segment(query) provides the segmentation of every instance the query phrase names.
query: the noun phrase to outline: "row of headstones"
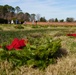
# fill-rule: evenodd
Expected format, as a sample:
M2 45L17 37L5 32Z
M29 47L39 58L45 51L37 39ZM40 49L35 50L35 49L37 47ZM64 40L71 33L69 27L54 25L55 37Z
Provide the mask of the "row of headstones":
M18 20L14 20L16 21L10 20L12 21L8 21L8 24L21 24L23 23Z

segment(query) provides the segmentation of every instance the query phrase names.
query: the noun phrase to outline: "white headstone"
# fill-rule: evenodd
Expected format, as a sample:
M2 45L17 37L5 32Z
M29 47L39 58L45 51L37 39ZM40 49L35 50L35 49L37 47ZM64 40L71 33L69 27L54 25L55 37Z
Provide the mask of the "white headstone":
M12 25L14 23L12 19L11 22Z

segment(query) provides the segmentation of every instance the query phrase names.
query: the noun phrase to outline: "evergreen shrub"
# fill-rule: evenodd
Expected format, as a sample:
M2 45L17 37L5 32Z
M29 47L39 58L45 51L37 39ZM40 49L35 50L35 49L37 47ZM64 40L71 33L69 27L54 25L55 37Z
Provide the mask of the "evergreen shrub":
M14 68L15 67L24 65L33 67L34 68L44 69L50 64L56 63L57 57L55 54L57 53L55 52L59 52L58 51L61 47L61 40L60 39L54 40L51 38L46 38L48 37L44 38L37 38L39 39L33 38L29 39L28 38L29 42L22 50L9 50L11 51L6 50L5 45L6 44L2 45L2 48L0 48L0 60L7 60L8 62L12 62Z

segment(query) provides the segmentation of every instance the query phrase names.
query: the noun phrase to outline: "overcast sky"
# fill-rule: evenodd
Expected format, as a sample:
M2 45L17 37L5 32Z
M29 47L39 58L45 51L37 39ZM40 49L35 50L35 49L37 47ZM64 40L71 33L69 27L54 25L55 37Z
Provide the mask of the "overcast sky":
M72 17L76 19L76 0L0 0L0 5L5 5L6 4L10 5L14 7L19 6L24 13L27 12L31 14L33 13L38 14L39 14L43 17L44 17L44 15L47 20L51 18L66 19L68 17Z

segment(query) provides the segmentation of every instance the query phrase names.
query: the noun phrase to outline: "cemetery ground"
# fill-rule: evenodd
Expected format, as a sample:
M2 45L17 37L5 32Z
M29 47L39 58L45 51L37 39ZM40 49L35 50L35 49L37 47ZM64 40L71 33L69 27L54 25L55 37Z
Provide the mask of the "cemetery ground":
M71 36L67 36L67 34L76 33L76 26L72 25L64 26L66 25L37 25L39 24L35 25L21 25L17 24L19 25L11 24L0 24L0 46L1 44L2 48L0 48L0 74L3 75L18 75L16 74L21 75L76 75L76 37ZM10 44L14 38L24 39L27 38L29 43L27 46L27 49L26 47L20 50L13 50L9 51L5 49L5 45ZM51 53L55 53L54 51L54 49L56 49L55 52L56 51L60 49L62 50L58 52L56 59L53 60L54 57L50 57L53 59L50 61L48 61L49 60L49 56L47 57L48 54L47 50L50 51L48 50L52 48L53 45L53 52ZM39 61L35 60L40 63L38 64L39 63L34 63L32 62L36 59L31 60L30 58L32 58L33 54L37 55L36 53L40 54L38 55L38 59ZM31 61L30 61L23 60L25 59L26 56L28 60L28 56ZM45 59L45 63L47 61L47 62L45 65L44 61ZM32 67L33 64L35 64L36 65ZM49 47L49 44L50 44L51 47ZM46 48L47 45L49 48ZM23 55L28 54L25 56ZM32 64L32 65L29 64L33 63ZM33 52L32 54L30 53ZM45 49L45 53L44 51ZM25 50L25 54L24 52ZM15 55L16 53L16 57ZM39 57L40 55L40 59ZM26 64L27 62L27 66ZM27 51L28 50L30 51ZM40 51L37 51L38 50ZM15 56L12 56L13 55ZM52 63L53 62L55 63Z

